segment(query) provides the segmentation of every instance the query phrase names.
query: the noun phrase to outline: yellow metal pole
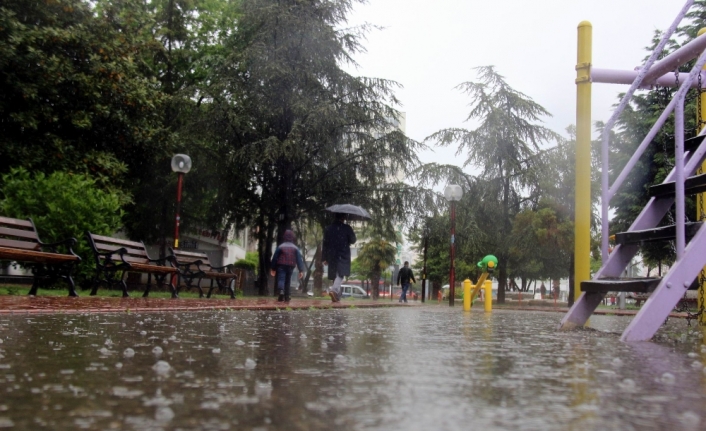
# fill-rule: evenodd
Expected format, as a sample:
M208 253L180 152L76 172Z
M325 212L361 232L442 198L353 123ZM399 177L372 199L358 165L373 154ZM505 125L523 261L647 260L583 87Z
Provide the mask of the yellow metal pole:
M487 279L484 283L484 308L485 312L491 312L492 310L492 281Z
M474 302L473 301L480 290L484 285L484 283L488 276L488 272L484 272L479 279L475 286L474 286L470 296L471 296L471 302Z
M591 91L590 71L592 58L592 25L587 21L582 21L578 26L577 64L576 66L577 74L576 82L577 88L576 127L576 179L575 202L575 267L574 301L578 300L581 293L580 288L581 281L590 280L590 227L591 205L591 192L590 188L591 178Z
M463 283L463 289L464 294L463 303L463 310L466 311L471 311L471 288L472 284L470 280L466 279Z
M699 89L699 101L701 109L697 111L697 134L702 129L704 124L706 124L706 93ZM704 297L706 294L706 281L702 281L698 289L697 298L697 304L698 310L702 310L706 305L704 302ZM704 216L704 209L706 194L704 193L697 194L697 220L703 220ZM699 316L699 322L702 326L706 324L706 315L702 312ZM706 173L706 162L704 162L701 167L700 172L702 173ZM706 28L701 28L698 33L698 37L706 32ZM703 70L706 70L706 66L704 66ZM706 272L706 267L702 270Z

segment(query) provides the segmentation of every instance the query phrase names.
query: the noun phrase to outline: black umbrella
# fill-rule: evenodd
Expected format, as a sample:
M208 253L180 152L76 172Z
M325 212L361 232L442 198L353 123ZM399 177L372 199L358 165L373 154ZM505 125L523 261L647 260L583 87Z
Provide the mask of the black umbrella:
M333 213L342 213L347 214L350 220L358 220L362 221L371 219L372 218L368 212L364 209L362 207L350 204L341 204L328 207L326 210Z

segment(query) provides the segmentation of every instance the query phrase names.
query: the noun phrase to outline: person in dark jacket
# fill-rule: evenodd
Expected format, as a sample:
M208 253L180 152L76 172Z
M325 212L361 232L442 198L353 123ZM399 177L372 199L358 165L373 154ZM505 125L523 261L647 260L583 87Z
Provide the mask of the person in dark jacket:
M276 288L279 290L278 302L289 302L291 298L290 295L290 287L292 274L295 267L298 267L299 271L298 279L301 280L306 269L300 250L294 243L296 237L292 230L286 230L283 236L283 241L276 249L272 258L271 265L271 275L276 276L275 281Z
M410 280L416 284L412 269L408 267L410 262L406 261L404 263L404 267L398 272L397 283L398 287L401 283L402 288L402 292L400 296L399 302L403 302L407 303L406 295L408 290L410 286Z
M351 257L350 246L357 241L356 236L351 226L345 223L346 214L340 213L335 213L335 222L327 227L324 232L322 254L323 264L328 266L328 278L335 281L329 290L329 295L333 302L339 302L341 298L341 285L344 277L350 275L351 265Z

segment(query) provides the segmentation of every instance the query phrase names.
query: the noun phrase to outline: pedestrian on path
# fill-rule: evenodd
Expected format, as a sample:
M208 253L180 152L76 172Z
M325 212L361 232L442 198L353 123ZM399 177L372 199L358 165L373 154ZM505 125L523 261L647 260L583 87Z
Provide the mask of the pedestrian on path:
M339 302L341 298L341 285L344 277L350 275L351 267L351 257L350 246L357 241L356 235L350 225L344 223L347 215L343 213L335 213L335 219L333 223L327 227L324 232L322 254L323 264L328 266L328 278L335 281L329 290L329 295L333 302Z
M414 283L416 283L412 270L409 266L409 262L405 260L404 265L405 266L398 271L397 284L399 287L401 282L402 292L400 297L399 302L407 303L407 299L406 295L408 290L410 286L410 280Z
M290 230L286 230L283 235L283 241L276 249L272 258L271 265L271 275L276 276L275 281L275 285L279 293L278 302L289 302L291 298L290 293L290 287L292 274L295 267L298 267L299 271L298 278L301 280L306 269L300 250L294 243L296 239L294 232Z

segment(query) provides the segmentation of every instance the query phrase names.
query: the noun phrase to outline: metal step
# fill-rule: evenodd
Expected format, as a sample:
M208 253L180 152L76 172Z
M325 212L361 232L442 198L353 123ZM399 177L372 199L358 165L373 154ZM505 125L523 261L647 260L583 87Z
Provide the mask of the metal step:
M622 245L629 244L637 244L645 242L671 240L676 238L676 226L674 225L667 226L644 230L636 231L623 232L615 234L615 242ZM685 235L687 240L694 236L704 222L689 222L685 224Z
M693 152L696 148L698 148L706 136L706 135L701 135L703 136L696 136L685 140L684 143L684 147L685 151Z
M589 293L624 292L635 292L650 293L656 288L661 280L661 278L606 278L581 282L581 291Z
M685 195L691 195L701 193L706 191L706 174L702 174L696 176L690 177L685 180ZM649 196L660 197L673 197L675 193L675 182L669 182L651 186L649 189Z

